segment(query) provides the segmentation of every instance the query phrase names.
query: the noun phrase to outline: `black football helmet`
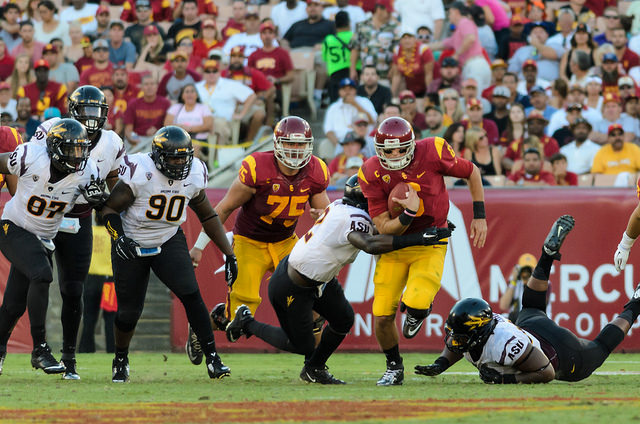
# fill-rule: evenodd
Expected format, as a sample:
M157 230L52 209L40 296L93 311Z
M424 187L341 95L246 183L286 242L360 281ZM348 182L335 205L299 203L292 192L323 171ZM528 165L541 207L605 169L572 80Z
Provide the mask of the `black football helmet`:
M453 352L462 353L484 345L494 328L497 322L493 317L492 309L488 303L482 299L476 298L467 298L459 301L452 308L445 324L445 341L447 348Z
M62 172L68 173L72 173L80 171L84 169L89 155L89 151L91 144L84 126L79 122L73 119L67 118L59 121L50 128L47 134L46 144L48 153L55 168Z
M154 136L152 142L152 149L151 156L158 170L169 179L182 180L186 178L189 174L193 160L193 155L194 151L190 135L182 128L175 126L167 126L158 130Z
M69 96L68 103L68 107L70 115L85 126L89 135L92 135L103 128L106 121L109 107L104 94L100 89L90 85L86 85L78 88Z
M343 203L356 207L368 212L368 202L363 193L360 186L357 175L353 175L346 180L345 186L343 200L342 198Z

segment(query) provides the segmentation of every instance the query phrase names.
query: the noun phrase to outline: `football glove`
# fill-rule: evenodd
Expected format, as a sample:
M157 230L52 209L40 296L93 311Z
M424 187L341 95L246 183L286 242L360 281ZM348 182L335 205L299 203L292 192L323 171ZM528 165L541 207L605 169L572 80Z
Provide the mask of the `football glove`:
M433 364L428 365L424 366L418 365L415 366L415 373L417 374L431 376L436 376L442 373L448 369L450 365L450 361L446 358L441 356L435 360Z
M515 374L503 374L496 370L490 367L486 364L483 364L479 370L479 375L483 382L487 384L513 384L517 383L515 376Z
M122 235L116 239L115 244L115 249L116 253L121 259L125 260L129 260L137 258L138 256L135 248L140 245L136 241L130 238L125 235Z
M232 287L236 279L237 279L238 271L237 259L236 259L235 255L226 256L225 263L225 279L229 287Z
M450 237L455 227L452 223L448 222L448 228L428 227L423 233L423 245L446 245L448 242L440 240Z
M619 272L624 269L630 254L630 250L621 245L619 245L614 255L614 263L615 269Z
M91 180L87 185L78 187L88 204L93 208L97 210L101 210L109 195L106 191L106 184L105 180L99 178L97 179L91 174Z

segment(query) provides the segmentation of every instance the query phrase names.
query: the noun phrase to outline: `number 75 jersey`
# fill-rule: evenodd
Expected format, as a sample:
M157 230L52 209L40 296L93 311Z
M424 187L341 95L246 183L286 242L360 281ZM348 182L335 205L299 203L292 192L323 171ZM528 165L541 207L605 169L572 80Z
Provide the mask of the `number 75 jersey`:
M186 219L187 214L186 209L190 200L206 187L208 182L208 176L206 168L202 161L194 158L189 175L183 180L173 180L168 178L158 170L152 158L147 153L140 153L129 156L125 156L119 174L121 181L130 187L135 197L133 204L122 213L123 228L126 235L139 243L141 247L148 248L160 246L176 234L180 226Z

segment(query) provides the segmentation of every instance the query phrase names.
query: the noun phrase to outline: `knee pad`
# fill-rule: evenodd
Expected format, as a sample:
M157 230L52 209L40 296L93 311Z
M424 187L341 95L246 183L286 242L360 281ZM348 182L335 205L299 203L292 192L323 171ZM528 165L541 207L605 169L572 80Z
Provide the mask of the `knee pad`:
M327 328L331 328L336 334L344 335L348 334L352 327L354 323L355 318L353 309L349 306L348 310L345 310L343 316L341 316L339 321L335 322L331 322Z
M116 327L121 331L127 333L135 329L138 321L142 311L121 311L119 310L116 315L115 322Z
M313 325L313 334L317 334L321 333L323 328L326 321L325 317L319 316L314 320Z
M60 281L60 291L63 296L74 297L81 297L82 295L84 282L77 280L70 280L66 281Z

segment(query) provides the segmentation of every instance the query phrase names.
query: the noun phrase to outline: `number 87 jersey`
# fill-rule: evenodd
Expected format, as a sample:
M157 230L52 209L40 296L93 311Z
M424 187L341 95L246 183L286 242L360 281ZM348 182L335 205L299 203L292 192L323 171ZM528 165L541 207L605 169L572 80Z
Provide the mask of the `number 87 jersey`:
M158 170L153 160L148 154L140 153L125 157L119 175L121 181L130 187L135 198L133 204L126 209L122 216L123 228L126 235L139 243L141 247L146 248L158 247L175 235L181 225L187 218L186 208L190 200L206 187L208 182L207 170L203 162L198 159L194 159L188 175L185 179L179 180L170 179Z

